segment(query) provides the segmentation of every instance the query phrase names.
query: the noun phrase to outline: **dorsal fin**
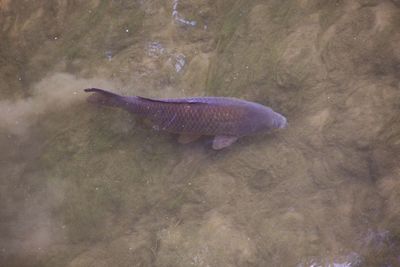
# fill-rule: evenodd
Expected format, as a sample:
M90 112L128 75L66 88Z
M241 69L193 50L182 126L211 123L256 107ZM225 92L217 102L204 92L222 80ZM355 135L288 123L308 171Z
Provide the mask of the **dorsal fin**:
M187 99L183 98L179 99L157 99L149 98L138 96L136 96L138 99L146 101L163 103L170 104L203 104L207 105L209 103L204 102L194 99Z

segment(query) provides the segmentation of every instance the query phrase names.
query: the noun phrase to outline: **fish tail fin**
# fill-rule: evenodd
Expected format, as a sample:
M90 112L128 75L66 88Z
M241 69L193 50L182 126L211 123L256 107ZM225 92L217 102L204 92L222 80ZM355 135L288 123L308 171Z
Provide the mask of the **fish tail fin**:
M119 95L102 89L94 88L88 88L83 90L86 92L90 92L93 93L87 99L88 102L98 105L110 106L114 107L121 106L124 102L124 97Z

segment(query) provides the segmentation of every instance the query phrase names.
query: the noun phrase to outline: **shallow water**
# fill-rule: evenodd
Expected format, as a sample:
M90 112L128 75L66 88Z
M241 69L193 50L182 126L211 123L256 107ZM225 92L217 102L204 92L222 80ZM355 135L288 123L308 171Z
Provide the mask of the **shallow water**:
M400 6L398 1L300 1L251 1L229 0L207 1L0 1L0 134L0 266L308 266L400 266L400 169L398 164L400 148L400 46ZM214 96L232 96L262 103L285 115L290 123L287 129L242 139L224 151L212 151L208 137L187 145L178 144L175 136L154 131L142 126L133 115L120 110L90 106L82 89L89 87L106 88L122 94L153 97Z

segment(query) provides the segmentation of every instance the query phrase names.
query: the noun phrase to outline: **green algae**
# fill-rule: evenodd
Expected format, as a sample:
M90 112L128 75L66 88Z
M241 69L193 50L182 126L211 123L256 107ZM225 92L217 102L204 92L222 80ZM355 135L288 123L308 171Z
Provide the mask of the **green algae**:
M1 149L12 153L0 156L3 175L8 176L1 180L1 201L5 207L0 213L7 224L1 224L1 232L6 241L28 240L33 246L8 254L7 262L18 267L29 260L40 266L78 266L93 264L128 266L133 263L144 266L222 265L243 266L329 264L348 261L347 254L356 252L359 264L372 265L393 263L398 245L398 184L395 179L399 136L395 111L399 100L395 72L398 61L392 46L399 20L392 17L382 31L373 32L376 1L364 1L361 9L350 10L340 1L215 1L206 13L198 16L195 2L179 3L178 8L185 18L199 20L199 25L210 25L206 30L175 25L169 13L170 5L156 1L124 2L93 1L84 3L72 2L67 6L47 4L42 12L49 15L46 19L40 16L26 23L27 29L37 32L36 27L43 26L36 39L33 33L26 37L34 46L18 57L19 68L1 67L3 77L15 76L19 69L28 68L26 86L42 77L55 66L57 70L70 70L80 76L103 75L106 79L123 81L120 91L128 94L161 95L224 95L245 98L268 105L288 116L290 128L284 131L261 136L244 138L226 151L211 152L209 138L184 146L176 143L176 136L143 128L132 114L114 109L93 107L84 102L40 115L23 136L10 135L18 140L15 146L6 138L2 139ZM186 61L182 73L176 73L169 58L171 51L185 53ZM11 56L21 49L10 37L13 28L2 33ZM147 42L158 42L165 50L161 56L147 54ZM52 24L56 10L65 10L66 18ZM352 40L354 34L360 34L373 45ZM48 242L32 234L43 233L51 235ZM38 6L19 13L29 18ZM10 88L23 89L8 78ZM361 71L345 73L349 69L364 66ZM112 61L103 54L109 49L112 55ZM9 89L5 96L14 95ZM15 108L23 106L16 101ZM184 86L194 86L183 91Z

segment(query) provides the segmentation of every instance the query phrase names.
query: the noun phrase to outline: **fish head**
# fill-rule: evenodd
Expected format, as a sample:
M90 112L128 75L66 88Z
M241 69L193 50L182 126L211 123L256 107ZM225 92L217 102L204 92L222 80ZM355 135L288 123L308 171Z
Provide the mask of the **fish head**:
M279 129L286 128L288 124L287 119L282 115L276 112L269 108L265 107L262 108L264 109L258 109L256 113L252 117L252 122L253 127L252 132L269 131L275 129Z
M283 129L281 128L286 128L288 124L286 117L278 113L274 112L273 121L273 128L278 128Z

